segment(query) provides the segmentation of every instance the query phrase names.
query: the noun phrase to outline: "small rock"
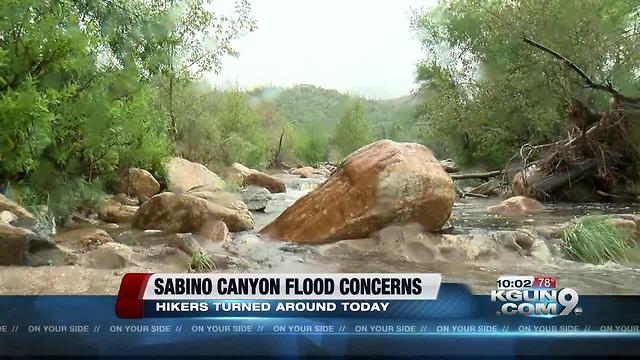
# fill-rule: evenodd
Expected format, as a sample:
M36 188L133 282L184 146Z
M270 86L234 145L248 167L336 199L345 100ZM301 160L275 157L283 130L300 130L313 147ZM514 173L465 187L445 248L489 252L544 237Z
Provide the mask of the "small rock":
M107 232L101 229L87 228L81 228L60 233L55 236L53 240L57 243L72 246L79 246L85 248L95 248L113 241Z
M198 233L201 237L214 242L218 242L229 243L231 240L231 236L227 227L225 223L221 221L217 220L208 222L202 227Z
M14 214L19 218L23 218L34 219L34 217L31 213L8 198L2 194L0 194L0 211L8 211Z
M83 255L79 261L79 264L86 267L98 269L119 269L134 265L133 260L133 251L127 246L123 244L112 242L104 244L93 250Z
M18 217L13 213L9 211L5 210L0 212L0 221L3 221L8 224L17 219Z
M496 205L491 206L487 208L487 211L494 214L505 216L523 216L540 212L544 210L544 205L537 200L521 196L514 196Z
M139 205L139 201L138 197L134 198L128 196L128 195L124 193L120 193L115 195L112 199L116 202L117 202L123 205L133 206L137 206ZM141 196L145 196L143 195L138 195Z
M167 245L178 249L183 252L189 256L193 256L194 253L199 252L205 252L197 240L192 234L188 233L179 233L170 235L167 240Z
M234 163L227 171L230 177L235 179L246 185L253 185L265 188L272 193L282 193L287 191L283 181L275 177L263 173L254 169L250 169L239 163Z
M266 188L255 186L249 186L246 188L241 190L240 194L243 201L247 206L250 211L256 211L260 212L264 211L268 203L271 198L270 192Z
M303 167L291 170L290 173L293 175L297 175L301 177L302 178L325 177L331 176L329 171L325 169L325 171L321 170L318 170L312 167L308 166Z

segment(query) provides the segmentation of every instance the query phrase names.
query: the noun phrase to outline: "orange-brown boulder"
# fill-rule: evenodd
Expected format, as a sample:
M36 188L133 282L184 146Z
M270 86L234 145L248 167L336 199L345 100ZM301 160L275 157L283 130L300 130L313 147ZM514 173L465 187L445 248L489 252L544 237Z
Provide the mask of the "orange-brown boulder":
M248 168L243 165L235 162L228 170L230 177L239 182L245 185L253 185L263 187L273 193L280 193L287 192L283 181L274 177L261 172L257 170Z
M418 222L428 231L438 230L444 225L451 213L455 195L454 184L430 150L422 145L411 143L399 143L388 140L381 140L361 148L347 157L331 177L316 189L302 197L277 218L260 231L261 235L275 239L305 243L322 243L346 239L364 238L392 223Z
M537 200L521 196L514 196L503 201L496 205L490 206L487 209L488 212L499 215L506 216L521 216L536 213L544 210L544 205Z

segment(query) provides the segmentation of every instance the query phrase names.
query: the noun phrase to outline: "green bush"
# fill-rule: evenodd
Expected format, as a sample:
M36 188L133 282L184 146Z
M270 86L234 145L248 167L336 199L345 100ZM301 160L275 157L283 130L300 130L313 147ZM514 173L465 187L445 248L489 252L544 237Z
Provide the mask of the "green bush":
M594 264L600 264L610 261L614 261L623 257L625 251L630 247L629 242L629 233L612 225L606 218L598 216L581 218L576 224L569 229L564 231L563 236L564 253L571 259Z

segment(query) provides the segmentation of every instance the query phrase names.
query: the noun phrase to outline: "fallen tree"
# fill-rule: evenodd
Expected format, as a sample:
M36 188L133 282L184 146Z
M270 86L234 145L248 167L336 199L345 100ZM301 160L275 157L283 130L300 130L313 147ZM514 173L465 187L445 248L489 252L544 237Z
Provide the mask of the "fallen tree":
M566 136L551 143L535 145L525 144L514 156L507 166L513 168L514 163L519 164L519 168L512 177L507 178L515 195L524 195L543 199L548 198L567 200L593 200L600 194L605 193L607 200L622 198L629 199L629 184L634 184L638 179L640 156L634 137L640 135L640 98L623 94L608 81L602 83L594 81L576 64L558 52L524 35L523 41L560 61L579 76L581 86L586 89L605 92L610 95L609 108L602 110L593 109L575 96L571 96L568 100L568 119L573 126ZM505 176L515 172L504 170ZM595 198L582 199L587 194Z

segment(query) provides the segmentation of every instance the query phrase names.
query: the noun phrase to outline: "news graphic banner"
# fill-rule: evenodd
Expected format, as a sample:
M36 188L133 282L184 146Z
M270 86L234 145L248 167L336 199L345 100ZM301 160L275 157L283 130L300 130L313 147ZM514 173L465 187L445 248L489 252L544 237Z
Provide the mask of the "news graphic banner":
M122 318L165 317L253 316L258 313L262 316L281 316L292 312L306 317L305 312L332 314L339 310L344 316L363 311L375 311L386 312L389 301L408 300L435 300L441 283L441 276L437 274L284 274L280 275L260 274L128 274L124 277L116 305L116 313ZM270 300L281 300L276 302Z
M640 296L589 296L562 285L562 280L551 276L498 276L492 292L474 296L465 285L443 283L440 274L191 274L125 274L118 296L0 296L0 355L127 355L243 355L247 356L336 355L470 355L490 357L524 355L640 355Z

